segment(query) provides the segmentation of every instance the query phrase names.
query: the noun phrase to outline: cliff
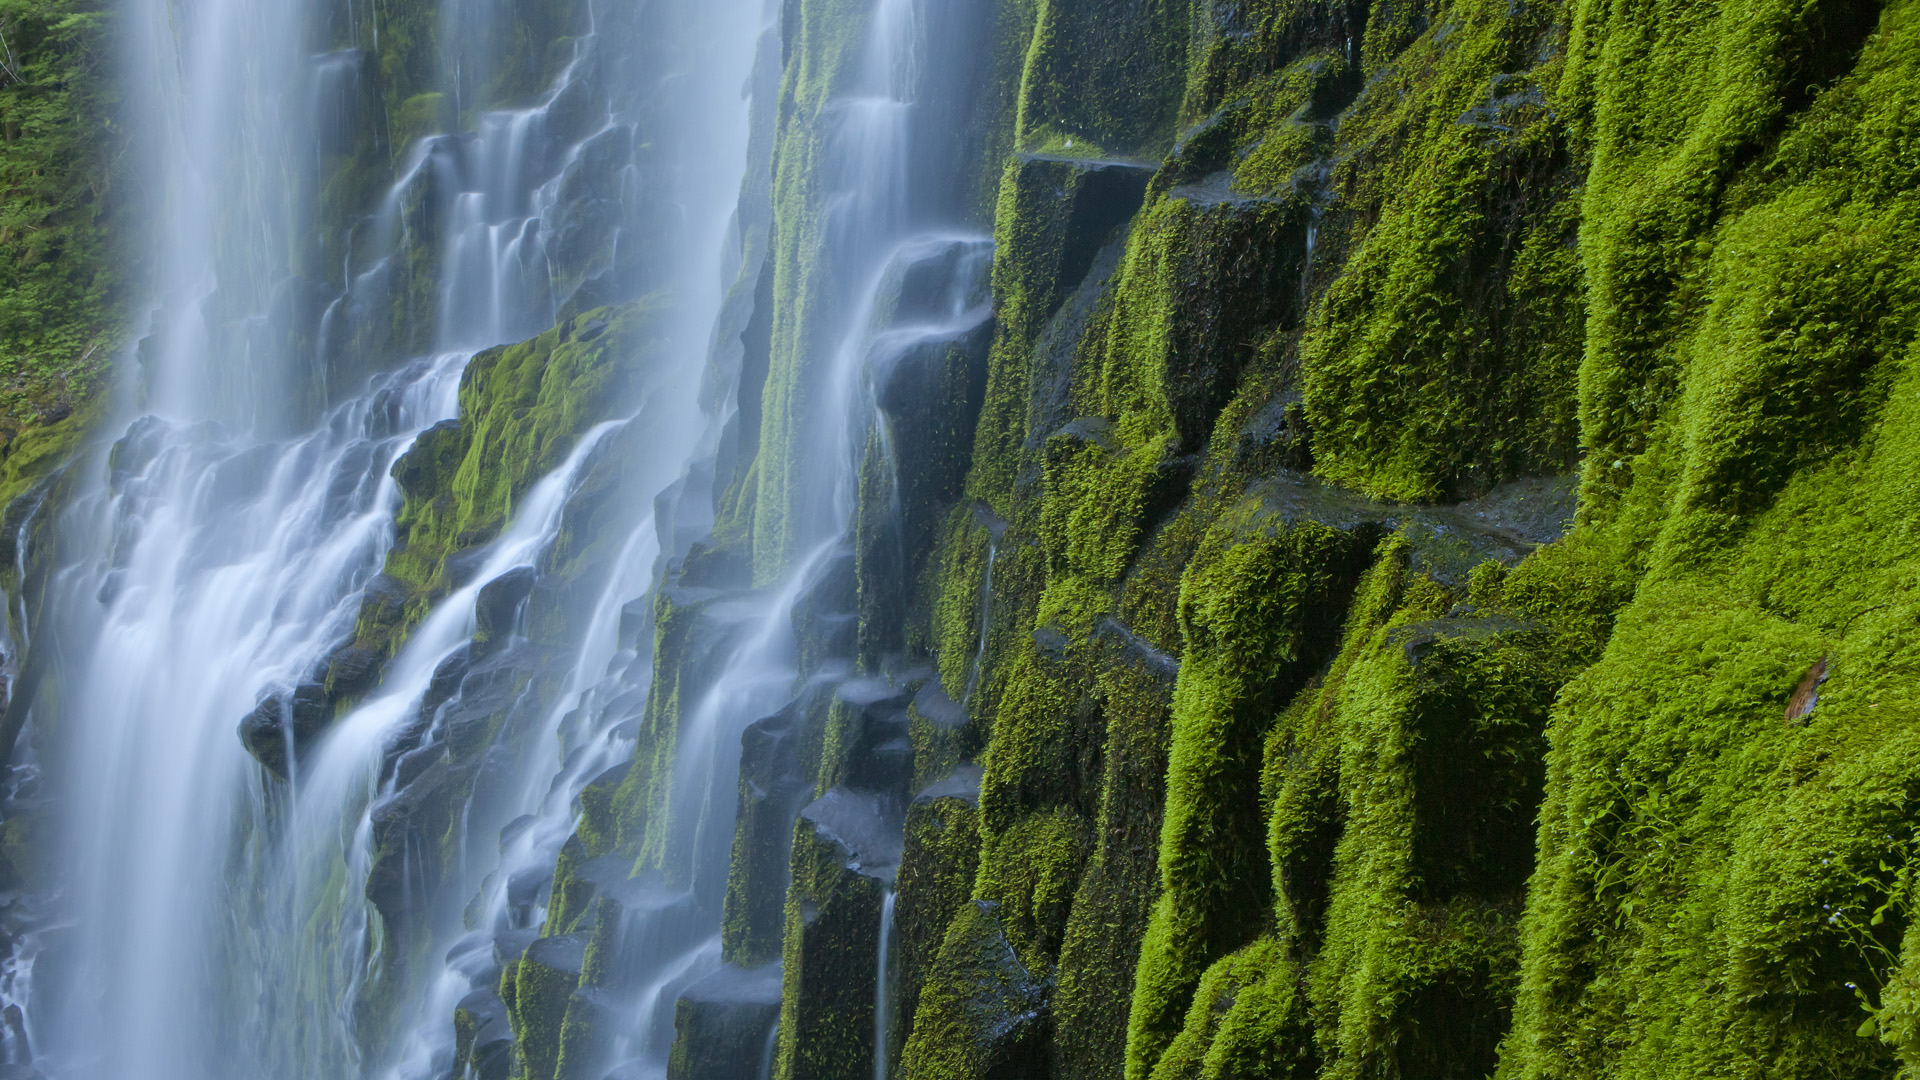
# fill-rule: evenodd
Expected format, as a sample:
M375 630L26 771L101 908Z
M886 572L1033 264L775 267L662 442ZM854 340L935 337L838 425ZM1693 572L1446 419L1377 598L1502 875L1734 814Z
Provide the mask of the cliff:
M1901 697L1908 528L1905 399L1914 330L1914 13L1899 5L1466 3L1000 4L979 15L971 91L939 106L973 144L956 173L999 180L993 203L959 194L947 204L993 236L993 324L983 354L874 391L892 443L864 472L842 605L859 627L840 655L894 690L880 708L841 698L799 720L804 798L891 785L907 812L897 874L835 871L876 861L850 846L827 856L808 814L794 832L777 1076L868 1075L878 889L898 888L891 1067L902 1077L1862 1075L1916 1065L1908 932L1914 786ZM768 410L726 541L766 579L794 562L782 476L791 468L811 268L776 257ZM835 4L789 3L773 231L801 236L817 215L800 183L849 33ZM911 779L859 782L888 723L911 731ZM977 796L935 786L967 762L980 767ZM771 955L744 929L730 944L741 963Z

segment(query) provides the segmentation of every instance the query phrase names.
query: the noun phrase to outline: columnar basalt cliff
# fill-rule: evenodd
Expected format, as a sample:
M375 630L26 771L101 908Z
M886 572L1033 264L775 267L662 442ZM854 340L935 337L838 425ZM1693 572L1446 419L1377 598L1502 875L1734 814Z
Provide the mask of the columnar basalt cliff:
M227 338L294 342L252 437L131 404L39 405L5 469L11 765L0 830L4 1069L107 1076L85 1035L159 1048L161 1080L202 1059L145 1029L141 1002L89 988L107 969L152 923L96 934L86 897L138 877L131 852L71 850L125 809L75 748L107 731L89 686L167 577L141 551L183 505L235 566L282 557L242 526L312 484L335 559L325 598L283 585L222 668L221 818L178 811L204 863L258 903L192 892L218 911L186 1024L259 1023L266 1049L233 1068L431 1080L1281 1080L1920 1076L1920 662L1911 659L1920 533L1920 0L1661 0L1636 7L1593 0L794 0L730 5L396 0L306 12L335 83L276 301L204 339L222 362L259 363ZM63 289L61 337L4 332L25 351L114 330L109 202L37 210L76 238L6 290ZM97 20L0 0L0 29L31 28L34 71L71 63ZM164 388L165 302L123 352L130 386ZM101 150L48 127L32 152L84 163ZM105 110L118 98L79 80L56 107ZM9 67L0 120L36 85Z

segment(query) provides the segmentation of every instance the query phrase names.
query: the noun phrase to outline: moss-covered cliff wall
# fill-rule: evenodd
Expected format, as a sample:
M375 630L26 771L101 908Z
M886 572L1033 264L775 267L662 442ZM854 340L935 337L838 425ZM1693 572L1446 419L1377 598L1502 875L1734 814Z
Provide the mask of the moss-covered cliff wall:
M901 1077L1885 1075L1920 1049L1907 964L1914 782L1901 701L1906 540L1903 393L1915 329L1912 100L1920 69L1909 5L1455 3L996 4L979 71L1017 54L1021 71L977 168L996 170L993 338L964 484L938 502L890 621L862 607L856 664L900 689L916 753L910 795L977 765L978 795L931 790L903 826L890 1068ZM721 536L768 581L796 555L781 538L807 377L811 190L805 130L865 12L799 3L786 9L787 76L775 172L772 352L752 526ZM787 964L874 946L866 919L827 920L868 884L827 882L803 817L788 902L819 917L787 921ZM778 1075L866 1075L872 1039L827 995L785 1001ZM853 535L883 529L917 474L864 486ZM811 721L826 733L815 796L861 767L828 710ZM856 592L887 596L873 561L856 562Z

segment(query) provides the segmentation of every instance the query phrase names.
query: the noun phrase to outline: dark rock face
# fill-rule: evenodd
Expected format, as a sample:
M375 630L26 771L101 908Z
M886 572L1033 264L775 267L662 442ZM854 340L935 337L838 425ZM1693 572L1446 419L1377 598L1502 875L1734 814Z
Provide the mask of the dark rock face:
M481 588L475 602L477 629L473 642L477 657L487 655L504 643L513 630L516 614L532 593L538 575L532 566L520 566L509 570Z
M239 725L239 737L250 753L277 776L287 778L291 764L333 720L334 698L323 683L304 683L290 691L274 694L263 700Z
M668 1080L706 1080L723 1077L753 1078L759 1076L773 1050L771 1041L780 1012L782 973L777 962L747 970L729 965L689 987L677 1000L675 1012L675 1035L667 1072Z
M482 987L462 999L455 1010L454 1022L456 1045L452 1076L473 1076L477 1080L507 1080L511 1070L513 1042L507 1007L493 987Z
M739 797L730 866L723 939L726 954L740 963L762 963L780 957L794 817L811 792L811 783L802 770L800 742L808 708L805 699L797 699L780 712L749 725L742 735Z
M912 1034L921 995L951 923L972 895L979 856L979 800L982 771L978 766L961 766L946 778L923 789L910 804L904 828L905 843L896 882L895 938L897 1019L890 1037L889 1060L898 1061Z

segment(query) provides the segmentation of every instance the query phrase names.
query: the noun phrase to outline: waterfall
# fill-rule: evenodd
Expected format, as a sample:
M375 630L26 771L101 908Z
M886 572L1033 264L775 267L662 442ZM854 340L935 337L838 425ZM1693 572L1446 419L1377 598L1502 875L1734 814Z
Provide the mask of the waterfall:
M746 155L746 104L739 93L763 21L760 0L651 6L580 2L549 80L509 107L489 107L490 79L463 79L506 46L486 22L511 16L496 4L446 4L470 36L450 35L440 79L458 103L438 119L467 133L422 133L394 147L394 182L338 244L331 272L309 234L323 220L326 156L350 149L349 103L371 73L385 10L351 2L345 40L315 41L320 2L126 0L154 121L144 146L159 182L155 282L147 329L99 444L75 463L33 648L51 672L31 707L36 740L22 751L61 801L63 850L73 853L59 906L20 946L1 992L29 1008L0 1041L55 1080L440 1076L463 973L411 964L409 956L441 957L462 938L461 901L501 907L512 872L552 856L580 786L633 746L613 731L571 729L619 659L621 607L648 591L663 551L654 503L713 438L697 392L730 263L729 228ZM392 545L400 494L390 470L423 430L455 416L461 375L476 349L537 334L572 312L650 291L662 297L661 348L635 376L635 400L576 439L557 467L515 497L509 523L409 635L377 686L308 749L288 744L287 783L249 758L234 729L264 699L310 686L345 639ZM531 814L496 866L459 857L406 940L394 939L364 897L381 810L410 778L387 752L474 630L476 598L490 581L546 558L581 479L611 453L622 454L610 552L571 618L571 642L553 662L557 696L483 806L469 805L462 826ZM407 309L401 300L424 287L432 303Z

